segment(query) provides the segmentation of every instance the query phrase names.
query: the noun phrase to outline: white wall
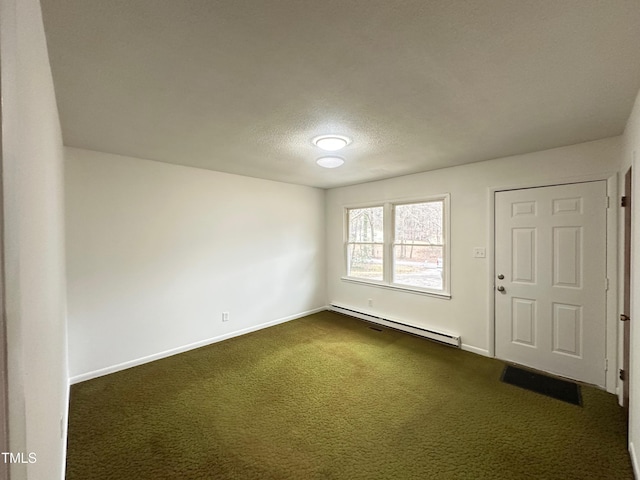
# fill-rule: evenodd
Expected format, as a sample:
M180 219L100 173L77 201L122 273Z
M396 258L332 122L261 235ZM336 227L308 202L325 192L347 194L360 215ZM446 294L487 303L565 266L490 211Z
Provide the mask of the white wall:
M632 235L632 261L631 324L631 352L629 377L630 385L630 399L629 448L634 466L636 477L640 479L640 327L638 323L640 316L640 206L640 195L640 91L623 136L623 149L621 174L623 175L633 162L633 176L632 193L634 198L633 202Z
M324 190L78 149L66 148L67 261L69 317L69 357L72 381L77 381L157 357L167 352L285 319L323 307L326 299L324 267ZM222 323L222 311L230 312L230 321Z
M473 247L491 248L491 215L490 188L550 184L566 180L577 180L593 175L608 177L618 170L621 146L621 136L608 139L529 154L505 158L347 187L329 190L327 196L328 302L353 307L362 311L406 322L420 327L436 329L461 335L464 348L485 355L491 350L493 317L490 312L491 287L492 283L490 259L472 258ZM340 277L343 272L343 210L344 206L404 198L418 198L443 193L451 193L451 300L342 281ZM366 306L369 298L373 299L373 307ZM614 301L613 312L618 308ZM612 344L615 351L615 335Z
M9 378L9 431L11 453L36 453L36 464L12 464L11 479L48 480L63 477L66 432L61 432L61 418L65 426L68 397L65 318L66 312L65 296L63 194L63 155L61 135L39 4L38 0L0 0L0 32L2 83L3 172L5 231L6 304Z

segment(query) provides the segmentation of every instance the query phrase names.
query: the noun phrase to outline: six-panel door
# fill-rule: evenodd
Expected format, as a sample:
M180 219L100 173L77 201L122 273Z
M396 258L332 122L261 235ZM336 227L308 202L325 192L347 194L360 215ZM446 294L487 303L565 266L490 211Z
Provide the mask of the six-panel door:
M606 288L606 181L497 192L495 199L495 270L496 354L498 358L596 385L605 386L605 312Z

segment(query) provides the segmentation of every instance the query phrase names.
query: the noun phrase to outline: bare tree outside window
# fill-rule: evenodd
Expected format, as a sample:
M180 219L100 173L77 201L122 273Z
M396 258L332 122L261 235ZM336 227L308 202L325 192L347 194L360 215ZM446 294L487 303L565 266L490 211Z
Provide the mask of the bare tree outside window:
M383 280L383 257L384 253L383 236L384 221L383 206L375 207L348 209L348 233L347 256L348 276L371 280Z
M369 207L346 208L345 254L347 279L358 281L378 283L386 287L416 291L450 298L449 251L448 217L449 213L449 194L445 194L427 199L399 202L389 202Z
M445 252L443 230L444 204L442 200L418 203L395 205L394 210L393 274L393 283L435 290L443 290L443 269Z

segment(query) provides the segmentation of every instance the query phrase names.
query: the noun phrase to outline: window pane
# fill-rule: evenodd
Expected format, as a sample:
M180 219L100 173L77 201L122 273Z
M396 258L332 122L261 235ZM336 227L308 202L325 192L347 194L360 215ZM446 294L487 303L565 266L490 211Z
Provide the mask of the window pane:
M364 242L383 243L383 206L375 207L352 209L348 209L349 235L349 242Z
M410 245L396 245L394 248L394 263L393 282L399 284L437 290L443 290L443 279L444 251L443 247L425 246Z
M395 205L395 243L443 244L443 202L439 200L430 202L401 205Z
M371 244L350 244L348 247L348 276L371 280L383 281L383 246Z

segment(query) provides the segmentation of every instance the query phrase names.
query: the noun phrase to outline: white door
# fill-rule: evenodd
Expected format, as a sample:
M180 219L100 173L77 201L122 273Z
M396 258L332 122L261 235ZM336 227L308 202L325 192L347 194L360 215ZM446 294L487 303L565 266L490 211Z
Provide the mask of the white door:
M497 192L495 198L495 334L496 354L498 358L577 380L601 386L605 385L606 274L606 181Z

